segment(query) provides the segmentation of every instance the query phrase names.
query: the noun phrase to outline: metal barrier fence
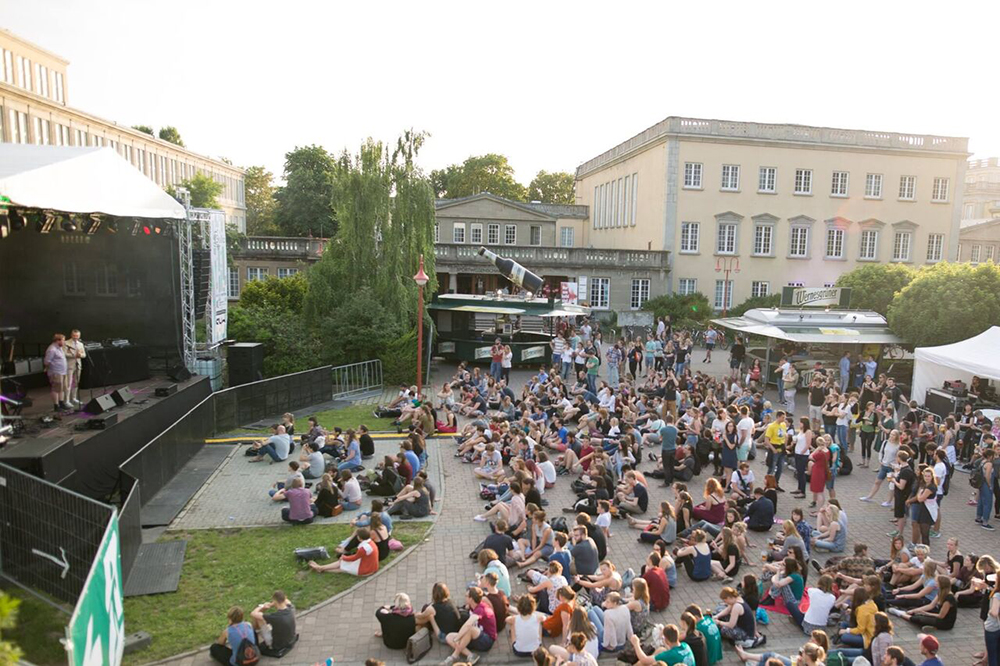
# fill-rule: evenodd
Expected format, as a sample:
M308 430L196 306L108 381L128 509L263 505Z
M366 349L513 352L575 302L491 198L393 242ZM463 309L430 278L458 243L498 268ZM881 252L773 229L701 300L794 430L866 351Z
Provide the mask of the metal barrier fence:
M50 483L17 469L0 464L0 575L21 585L43 591L61 601L74 605L83 589L114 509L109 506Z
M225 433L249 424L290 411L328 402L331 394L331 366L324 366L319 368L263 380L230 388L213 394L215 405L215 434Z
M332 399L343 398L374 391L381 391L383 387L382 365L379 359L333 367L331 371L332 381Z

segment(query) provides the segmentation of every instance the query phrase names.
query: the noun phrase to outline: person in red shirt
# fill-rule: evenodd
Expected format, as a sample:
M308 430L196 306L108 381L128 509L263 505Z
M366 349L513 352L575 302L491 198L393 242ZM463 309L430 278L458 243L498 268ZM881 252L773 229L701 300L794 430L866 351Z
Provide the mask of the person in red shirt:
M379 562L378 549L376 545L371 539L371 535L367 526L359 529L356 536L359 541L358 549L354 554L342 556L339 560L325 565L320 565L310 560L309 565L312 570L318 572L333 572L338 571L359 576L369 576L378 570Z
M646 581L649 590L652 610L660 611L666 608L670 602L670 592L669 583L664 569L660 567L662 557L656 551L652 551L647 558L645 570L641 577Z
M497 627L495 615L491 604L485 597L482 590L477 587L470 587L466 594L466 604L470 611L469 619L463 624L459 631L448 634L446 638L447 644L453 648L453 652L447 659L445 663L449 664L461 660L475 664L480 659L471 652L486 652L490 650L497 637Z
M496 338L494 343L490 350L491 356L491 363L490 374L495 380L499 381L502 377L502 363L505 351L504 346L500 338Z
M560 644L564 643L568 634L570 619L574 609L576 594L570 586L563 586L557 591L556 595L560 603L552 614L542 622L545 635L559 638L561 642Z

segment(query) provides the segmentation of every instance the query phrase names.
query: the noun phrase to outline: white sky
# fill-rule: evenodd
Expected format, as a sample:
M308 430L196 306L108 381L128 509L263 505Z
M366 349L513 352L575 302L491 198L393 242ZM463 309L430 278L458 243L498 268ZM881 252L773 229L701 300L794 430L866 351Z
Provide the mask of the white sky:
M0 25L70 60L67 92L71 105L123 124L176 125L189 148L208 155L228 157L239 165L263 164L280 177L286 150L315 142L337 153L369 136L391 141L407 126L432 133L420 160L428 171L485 152L506 153L524 184L539 170L568 170L670 115L966 136L976 157L1000 156L1000 89L997 82L1000 1L934 3L881 1L820 3L679 2L431 2L195 0L0 0Z

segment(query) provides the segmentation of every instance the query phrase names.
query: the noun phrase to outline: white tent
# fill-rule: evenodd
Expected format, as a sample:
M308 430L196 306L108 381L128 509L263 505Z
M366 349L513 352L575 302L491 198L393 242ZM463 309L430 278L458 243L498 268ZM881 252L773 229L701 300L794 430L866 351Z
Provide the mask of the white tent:
M9 198L14 205L70 213L99 213L119 217L186 219L185 208L111 148L62 147L15 144L0 144L0 194Z
M943 346L916 348L911 397L923 405L927 389L941 387L946 380L961 380L969 385L973 376L994 380L1000 380L1000 327L994 326L979 335L963 341Z

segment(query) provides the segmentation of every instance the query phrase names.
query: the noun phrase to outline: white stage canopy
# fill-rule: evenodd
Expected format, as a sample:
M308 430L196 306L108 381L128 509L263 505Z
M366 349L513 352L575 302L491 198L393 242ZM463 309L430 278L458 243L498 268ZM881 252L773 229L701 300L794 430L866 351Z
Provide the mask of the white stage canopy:
M916 348L911 397L924 405L926 391L931 388L940 388L946 380L962 380L969 386L973 376L1000 381L1000 327L994 326L979 335L963 341L943 346Z
M186 219L186 212L182 205L110 148L42 146L0 143L0 194L9 198L14 206L83 214L99 213L112 216L157 219Z

